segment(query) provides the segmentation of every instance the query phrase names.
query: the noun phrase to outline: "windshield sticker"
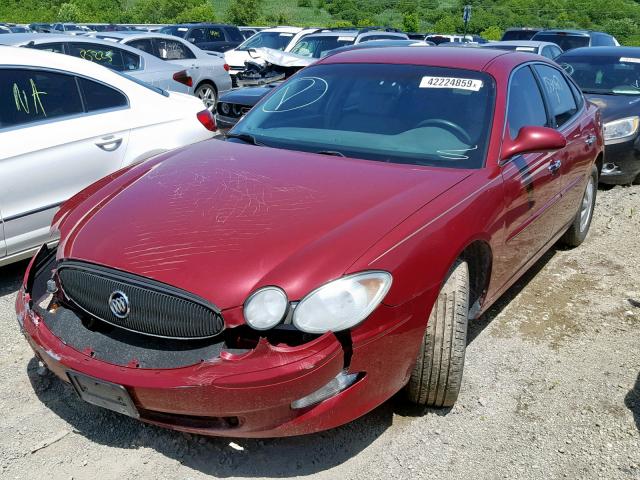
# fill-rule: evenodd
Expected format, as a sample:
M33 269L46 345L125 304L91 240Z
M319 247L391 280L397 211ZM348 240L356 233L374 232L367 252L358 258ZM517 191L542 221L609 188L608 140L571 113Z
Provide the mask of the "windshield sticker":
M535 48L531 47L516 47L516 51L533 52L537 51L536 50Z
M177 31L183 32L184 31L188 31L188 28L183 27L179 27L178 29L177 27Z
M291 33L280 33L279 36L282 37L291 37L294 35Z
M422 88L436 88L434 89L445 88L460 89L474 91L479 91L483 85L483 80L450 77L440 77L426 76L422 78L419 87Z
M328 90L328 83L323 79L316 77L303 77L289 82L266 101L262 108L263 112L274 113L287 112L304 108L318 101L325 95Z
M620 62L627 63L640 63L640 58L625 57L621 57L620 60Z
M339 36L337 39L338 42L353 41L355 40L355 37L349 36Z

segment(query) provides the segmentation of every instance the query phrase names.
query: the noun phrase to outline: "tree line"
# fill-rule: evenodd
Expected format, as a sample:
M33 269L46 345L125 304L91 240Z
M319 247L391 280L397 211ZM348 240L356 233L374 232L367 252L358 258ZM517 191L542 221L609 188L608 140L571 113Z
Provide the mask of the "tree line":
M303 26L336 27L384 25L417 32L458 33L463 30L462 11L465 4L472 5L472 16L468 28L469 33L479 34L489 39L498 39L506 28L517 26L553 28L571 28L601 30L616 36L621 43L628 45L640 45L640 0L410 0L162 0L1 0L0 5L0 20L10 22L51 22L56 21L94 23L110 22L117 23L171 23L191 21L224 21L237 24L269 25L274 24L290 24Z

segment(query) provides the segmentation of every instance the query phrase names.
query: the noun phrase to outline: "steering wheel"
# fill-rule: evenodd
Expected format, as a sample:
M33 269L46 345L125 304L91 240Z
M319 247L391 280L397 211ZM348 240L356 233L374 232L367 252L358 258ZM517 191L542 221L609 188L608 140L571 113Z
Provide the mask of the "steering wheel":
M466 143L470 145L472 141L468 133L459 125L448 120L442 119L427 119L420 122L415 128L419 128L429 126L438 126L443 127L455 135L460 139Z

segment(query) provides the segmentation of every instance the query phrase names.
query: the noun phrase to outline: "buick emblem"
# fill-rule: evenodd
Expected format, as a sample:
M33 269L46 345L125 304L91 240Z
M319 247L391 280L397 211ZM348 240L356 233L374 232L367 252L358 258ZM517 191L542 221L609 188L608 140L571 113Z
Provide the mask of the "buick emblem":
M121 291L115 291L110 295L108 304L111 312L117 317L121 319L125 318L129 315L130 311L129 299L125 293Z

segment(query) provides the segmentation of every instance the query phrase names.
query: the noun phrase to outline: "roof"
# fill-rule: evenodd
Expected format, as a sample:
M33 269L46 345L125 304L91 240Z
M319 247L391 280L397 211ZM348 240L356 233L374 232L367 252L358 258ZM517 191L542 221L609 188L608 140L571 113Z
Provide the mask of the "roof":
M420 65L441 67L458 68L480 71L484 70L488 64L499 57L508 55L512 59L521 58L523 62L529 60L540 61L540 56L521 52L479 48L469 49L452 47L432 48L398 47L355 49L329 56L317 62L317 64L350 63L379 63Z
M596 47L584 47L573 49L563 54L563 57L574 56L590 57L601 56L623 57L628 56L634 58L640 58L640 47L608 46L600 46Z
M593 32L598 33L605 33L603 32L596 32L592 30L587 30L567 29L548 29L538 32L536 35L560 33L575 35L581 35L586 36Z
M112 75L119 78L119 75L104 67L96 63L84 60L73 56L34 49L12 46L0 45L0 56L3 65L13 65L37 67L43 67L78 73L89 76L96 76L104 78L105 76Z

